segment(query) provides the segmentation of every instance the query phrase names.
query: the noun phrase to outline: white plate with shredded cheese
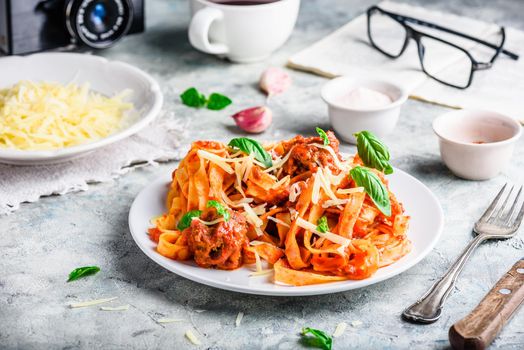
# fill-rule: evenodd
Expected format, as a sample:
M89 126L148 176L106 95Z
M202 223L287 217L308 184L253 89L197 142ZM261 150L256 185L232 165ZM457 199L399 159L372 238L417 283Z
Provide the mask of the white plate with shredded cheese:
M171 171L143 189L133 202L129 215L129 224L132 237L140 248L147 256L160 265L176 274L202 284L227 290L251 294L281 296L296 296L326 294L340 292L365 287L386 280L407 270L422 260L433 248L437 242L442 232L444 220L442 208L433 193L423 184L415 178L399 169L395 169L393 174L388 175L389 184L392 191L399 201L403 203L407 215L411 216L408 236L413 245L411 252L393 264L379 269L372 277L362 280L353 280L304 286L294 286L278 285L273 282L273 275L267 266L262 267L264 273L256 273L256 265L247 266L231 271L200 268L192 261L177 261L164 257L155 251L156 243L150 240L146 230L151 226L150 219L162 215L165 211L165 199L171 180Z
M151 76L139 69L126 63L108 60L104 58L87 54L69 53L42 53L23 57L15 56L0 58L0 141L0 162L25 165L57 163L89 153L99 148L133 135L148 125L158 114L162 106L163 98L159 85Z

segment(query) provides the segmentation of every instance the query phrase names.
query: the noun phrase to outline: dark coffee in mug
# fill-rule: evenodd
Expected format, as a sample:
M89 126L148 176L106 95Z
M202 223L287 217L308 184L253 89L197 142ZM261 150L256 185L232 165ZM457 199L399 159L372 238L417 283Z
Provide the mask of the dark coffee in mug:
M243 0L245 1L239 0L208 0L211 2L223 5L234 5L238 6L249 5L258 5L272 3L276 2L281 0Z

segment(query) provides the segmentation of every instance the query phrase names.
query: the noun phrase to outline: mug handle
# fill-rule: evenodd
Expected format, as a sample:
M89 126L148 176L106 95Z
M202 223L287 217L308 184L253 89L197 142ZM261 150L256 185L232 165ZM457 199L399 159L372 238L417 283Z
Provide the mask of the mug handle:
M189 40L192 46L201 51L211 54L225 54L228 52L228 48L225 44L219 43L211 43L209 40L209 32L211 24L216 20L221 20L223 17L223 12L215 8L207 7L198 11L193 17L190 23L189 30Z

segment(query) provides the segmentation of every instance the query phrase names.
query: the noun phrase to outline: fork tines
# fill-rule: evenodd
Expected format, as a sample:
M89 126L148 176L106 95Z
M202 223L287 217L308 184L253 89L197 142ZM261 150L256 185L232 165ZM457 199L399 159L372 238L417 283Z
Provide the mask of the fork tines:
M484 213L478 221L480 223L489 223L500 226L504 226L514 228L515 230L519 227L524 215L524 202L519 206L519 200L522 192L523 186L520 186L519 190L511 201L512 195L516 186L510 186L509 191L505 191L509 184L506 183L501 189Z

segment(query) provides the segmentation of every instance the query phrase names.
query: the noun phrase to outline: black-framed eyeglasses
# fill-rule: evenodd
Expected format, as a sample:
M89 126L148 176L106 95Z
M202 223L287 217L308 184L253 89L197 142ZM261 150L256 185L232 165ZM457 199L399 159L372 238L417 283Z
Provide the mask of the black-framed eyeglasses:
M501 27L501 39L500 44L496 45L475 37L432 23L386 11L377 6L372 6L367 10L368 36L372 46L385 55L395 59L402 55L409 43L410 39L414 39L418 47L418 53L422 69L428 76L446 85L464 90L471 85L474 71L491 68L495 60L501 53L516 61L520 57L516 54L503 49L505 38L505 29ZM408 24L413 24L437 30L476 42L496 51L488 62L477 61L466 49L455 44L429 34L418 31ZM443 62L442 57L447 59ZM451 61L452 65L447 64Z

